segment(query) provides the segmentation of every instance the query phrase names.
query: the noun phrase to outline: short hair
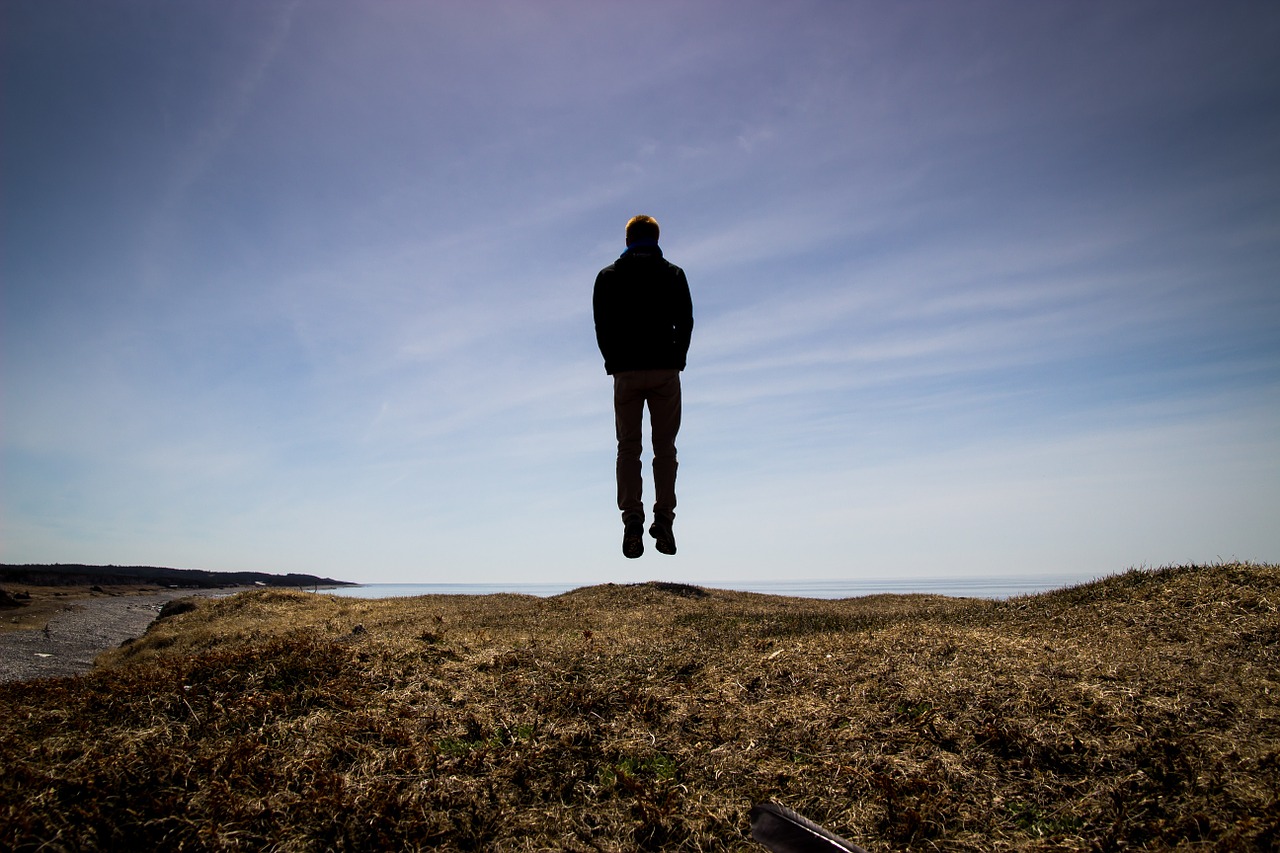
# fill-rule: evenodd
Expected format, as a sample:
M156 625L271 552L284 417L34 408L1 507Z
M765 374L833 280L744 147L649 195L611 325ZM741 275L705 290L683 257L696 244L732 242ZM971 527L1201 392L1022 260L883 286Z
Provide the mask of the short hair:
M627 223L625 231L626 241L628 245L635 241L645 240L658 241L660 232L659 224L653 217L646 215L638 215L631 218Z

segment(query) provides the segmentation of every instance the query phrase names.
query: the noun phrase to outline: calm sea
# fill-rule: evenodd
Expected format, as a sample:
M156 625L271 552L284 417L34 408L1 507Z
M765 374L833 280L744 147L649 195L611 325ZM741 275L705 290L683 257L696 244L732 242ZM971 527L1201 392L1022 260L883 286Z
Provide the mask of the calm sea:
M936 577L829 580L753 581L727 581L693 582L698 586L721 589L820 599L837 599L887 593L922 593L952 596L997 599L1052 590L1084 583L1097 578L1096 574L1031 574L981 577ZM557 595L589 584L579 583L508 582L495 583L370 584L321 590L328 594L364 598L408 597L426 595L480 595L502 593L516 593L545 597Z

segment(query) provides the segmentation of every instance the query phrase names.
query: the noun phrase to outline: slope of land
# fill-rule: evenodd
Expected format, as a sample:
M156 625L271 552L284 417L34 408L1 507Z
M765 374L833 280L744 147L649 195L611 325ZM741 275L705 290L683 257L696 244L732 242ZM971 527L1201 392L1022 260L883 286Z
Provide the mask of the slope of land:
M903 595L820 601L656 584L588 587L548 599L514 595L442 596L374 601L273 590L172 603L142 639L103 657L91 675L0 686L0 848L200 849L751 850L746 815L753 802L774 798L871 850L1062 850L1277 849L1280 833L1280 567L1234 564L1133 572L1061 591L1002 602Z

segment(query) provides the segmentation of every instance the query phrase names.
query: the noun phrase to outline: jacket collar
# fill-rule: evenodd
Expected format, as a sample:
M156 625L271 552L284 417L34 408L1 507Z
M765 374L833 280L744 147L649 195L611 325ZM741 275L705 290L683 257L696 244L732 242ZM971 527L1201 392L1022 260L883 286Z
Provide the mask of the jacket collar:
M661 258L663 254L656 241L646 240L638 240L631 243L622 254L622 257L636 257L655 256Z

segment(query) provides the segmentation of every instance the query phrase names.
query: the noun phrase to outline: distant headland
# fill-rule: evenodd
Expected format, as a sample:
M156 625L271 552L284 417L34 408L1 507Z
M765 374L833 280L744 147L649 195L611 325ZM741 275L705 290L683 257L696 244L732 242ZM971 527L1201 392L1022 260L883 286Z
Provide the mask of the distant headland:
M298 588L352 586L351 582L295 573L281 575L261 572L230 572L143 566L99 566L75 564L0 564L0 583L21 584L36 586L88 586L156 585L168 587L205 589L222 587L257 586Z

